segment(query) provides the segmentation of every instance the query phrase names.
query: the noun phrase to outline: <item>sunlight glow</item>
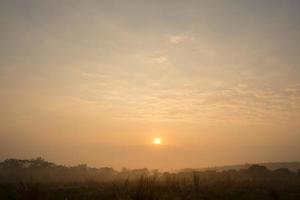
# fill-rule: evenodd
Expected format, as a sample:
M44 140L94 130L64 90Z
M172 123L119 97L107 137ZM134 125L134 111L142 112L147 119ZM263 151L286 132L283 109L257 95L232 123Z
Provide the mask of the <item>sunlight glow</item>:
M153 144L158 145L162 143L161 139L157 137L158 138L154 138L153 140Z

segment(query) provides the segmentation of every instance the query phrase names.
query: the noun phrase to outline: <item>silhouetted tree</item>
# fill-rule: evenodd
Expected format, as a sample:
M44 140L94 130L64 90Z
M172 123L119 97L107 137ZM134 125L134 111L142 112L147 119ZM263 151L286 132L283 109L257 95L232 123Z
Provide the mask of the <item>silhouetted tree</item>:
M250 176L255 177L260 177L264 178L270 174L270 170L268 170L265 166L257 165L254 165L250 166L247 170L247 172Z
M274 170L273 173L275 176L283 177L293 175L293 172L286 168L281 168Z

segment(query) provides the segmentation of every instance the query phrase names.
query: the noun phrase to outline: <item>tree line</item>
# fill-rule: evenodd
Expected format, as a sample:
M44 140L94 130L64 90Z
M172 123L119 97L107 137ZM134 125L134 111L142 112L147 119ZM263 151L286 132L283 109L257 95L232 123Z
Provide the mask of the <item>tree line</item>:
M110 167L95 168L89 167L85 164L81 164L76 166L69 166L59 165L47 161L42 158L38 158L34 159L7 159L1 162L0 163L0 183L15 182L76 182L91 181L104 182L129 180L136 180L142 177L152 178L158 181L173 181L175 180L191 182L199 180L211 181L230 180L245 180L268 179L287 179L290 181L300 179L300 169L297 171L292 171L287 168L279 168L274 170L270 170L266 167L261 165L252 165L246 169L238 169L240 170L231 169L220 171L212 170L208 169L204 170L196 170L190 169L180 170L176 172L164 172L157 170L150 170L146 168L138 169L130 169L124 168L118 171Z

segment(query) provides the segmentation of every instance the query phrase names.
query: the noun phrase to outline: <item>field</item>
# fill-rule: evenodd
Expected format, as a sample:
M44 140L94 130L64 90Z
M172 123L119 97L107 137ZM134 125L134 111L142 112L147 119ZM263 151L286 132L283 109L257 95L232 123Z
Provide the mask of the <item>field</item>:
M2 184L0 188L2 200L15 199L27 199L33 200L37 199L50 200L55 199L59 200L72 199L76 200L87 199L97 199L110 200L114 199L135 200L163 200L172 199L176 200L183 199L187 200L202 199L249 199L300 199L300 184L299 180L290 182L289 180L256 180L234 181L226 180L202 181L196 179L194 183L190 183L183 181L171 180L173 181L160 182L156 181L151 178L141 178L140 180L131 182L127 181L123 182L114 182L102 183L89 181L78 183L59 183L45 184L29 183L7 184Z
M257 165L252 165L248 169L220 171L208 170L203 171L183 170L175 173L154 171L150 171L146 169L140 169L134 170L124 169L119 172L109 168L103 168L97 169L84 166L70 167L59 166L39 159L35 160L8 160L1 163L1 171L0 200L16 199L25 200L35 200L39 199L44 200L83 200L87 199L112 200L198 200L230 199L249 200L269 199L271 200L282 199L286 199L295 200L300 199L300 176L299 172L291 171L286 168L282 168L274 170L270 170L263 166Z

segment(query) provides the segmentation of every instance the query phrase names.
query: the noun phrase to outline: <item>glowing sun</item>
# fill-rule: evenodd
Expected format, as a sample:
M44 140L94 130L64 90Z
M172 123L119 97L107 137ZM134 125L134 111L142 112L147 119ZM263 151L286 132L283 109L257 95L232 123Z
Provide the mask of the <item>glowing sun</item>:
M163 141L159 138L157 137L153 139L153 144L158 145L160 145L162 142Z

